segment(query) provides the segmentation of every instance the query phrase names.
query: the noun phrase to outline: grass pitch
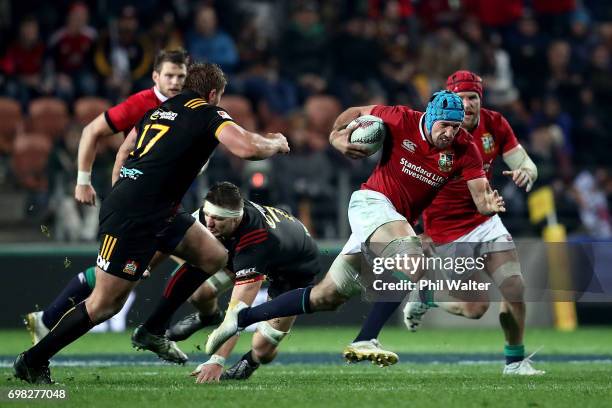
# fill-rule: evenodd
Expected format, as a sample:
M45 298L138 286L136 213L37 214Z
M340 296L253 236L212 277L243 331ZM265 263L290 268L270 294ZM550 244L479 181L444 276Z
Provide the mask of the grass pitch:
M283 344L277 363L260 368L249 381L241 382L234 381L217 384L196 385L188 374L191 368L206 358L196 348L204 339L204 334L179 344L194 361L185 367L161 364L150 353L132 351L129 342L129 334L89 334L57 356L53 376L60 384L52 388L66 390L69 399L60 401L8 401L6 396L9 389L42 388L28 386L12 378L11 360L30 343L27 335L22 331L0 332L0 406L123 407L181 407L208 406L212 407L263 406L286 407L401 407L608 407L612 405L612 362L611 329L583 329L573 333L561 333L550 330L529 330L526 344L528 351L545 345L535 358L536 366L547 371L544 377L510 378L501 376L503 338L498 330L429 330L411 334L400 328L388 328L380 338L386 347L400 353L401 364L383 369L364 363L349 366L342 363L339 353L356 332L355 328L302 328L298 326ZM235 357L249 348L250 338L248 334L242 336Z

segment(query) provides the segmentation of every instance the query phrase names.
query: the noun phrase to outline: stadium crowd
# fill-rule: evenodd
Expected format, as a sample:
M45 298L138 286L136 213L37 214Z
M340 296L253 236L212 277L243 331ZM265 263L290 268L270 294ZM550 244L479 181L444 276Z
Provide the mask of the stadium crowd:
M229 83L221 103L246 130L282 131L290 141L292 154L257 163L245 163L219 148L206 172L185 197L187 207L197 208L206 185L224 179L236 184L258 201L287 205L320 238L344 238L338 215L347 208L337 203L364 180L375 165L378 155L362 161L348 161L329 146L328 135L333 121L347 105L403 104L423 111L430 93L443 87L447 76L460 68L478 72L484 80L483 106L502 112L540 170L536 187L552 185L560 221L573 233L604 239L612 236L609 206L612 195L612 174L608 159L612 144L605 122L612 99L612 4L603 0L336 0L318 1L245 0L229 1L146 0L102 2L97 1L0 1L0 191L25 195L22 223L51 224L54 239L76 241L96 239L97 212L72 200L76 176L76 150L83 127L104 110L137 91L151 87L152 63L157 50L184 47L193 60L218 63L229 76ZM527 221L526 196L500 173L494 180L509 207L504 221L515 235L538 233ZM99 148L92 181L101 198L108 194L115 151L123 138L110 136Z

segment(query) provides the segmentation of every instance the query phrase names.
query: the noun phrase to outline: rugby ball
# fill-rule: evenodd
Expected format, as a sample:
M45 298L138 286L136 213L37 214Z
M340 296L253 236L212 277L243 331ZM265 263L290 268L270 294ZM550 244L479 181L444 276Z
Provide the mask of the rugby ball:
M358 145L365 147L368 151L369 155L373 154L382 147L384 140L386 131L384 123L381 118L371 115L365 115L357 118L348 124L347 128L353 130L349 137L349 142Z

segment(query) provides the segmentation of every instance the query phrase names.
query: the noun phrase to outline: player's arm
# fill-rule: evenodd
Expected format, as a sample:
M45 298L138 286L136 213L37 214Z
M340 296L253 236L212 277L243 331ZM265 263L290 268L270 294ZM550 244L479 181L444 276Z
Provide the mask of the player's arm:
M191 376L197 376L196 383L203 383L218 382L223 371L223 363L230 355L237 343L239 337L236 335L226 341L207 362L200 365L192 372ZM263 280L236 285L233 290L230 302L230 307L241 301L249 305L253 303L261 287Z
M75 201L90 205L95 205L96 193L91 183L91 173L96 154L97 144L101 138L112 135L114 132L107 122L104 114L101 114L87 125L83 130L79 144L78 153L78 169L77 184L75 188Z
M505 204L503 198L499 194L497 190L492 190L486 177L482 177L467 181L467 184L474 202L479 212L484 215L493 215L500 212L505 212Z
M136 143L137 137L137 133L135 129L132 129L120 147L117 152L115 161L112 172L112 185L114 185L119 178L121 169L123 165L129 156L130 152L134 150Z
M353 159L358 159L367 157L367 150L363 147L349 143L349 137L353 129L346 128L349 123L358 117L371 114L372 110L375 105L368 105L370 106L354 107L348 108L338 116L334 123L333 128L329 136L330 144L344 155Z
M524 148L520 144L503 154L503 159L506 164L511 170L509 171L503 171L503 174L511 177L514 183L520 188L526 187L525 188L528 193L532 188L538 176L537 168L535 164L531 159Z
M229 149L231 153L241 158L249 160L263 160L277 153L289 153L289 148L287 140L281 133L268 133L264 136L257 133L248 131L233 122L226 122L228 125L222 127L217 135L218 140Z

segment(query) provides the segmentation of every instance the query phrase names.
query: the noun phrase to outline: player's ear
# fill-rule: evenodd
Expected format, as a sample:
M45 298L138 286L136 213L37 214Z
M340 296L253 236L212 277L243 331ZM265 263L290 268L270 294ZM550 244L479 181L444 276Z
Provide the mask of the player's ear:
M157 83L159 79L159 73L155 70L153 70L152 74L152 78L153 82L157 85Z
M217 95L217 91L216 89L212 89L209 93L207 99L208 102L210 103L214 102Z

